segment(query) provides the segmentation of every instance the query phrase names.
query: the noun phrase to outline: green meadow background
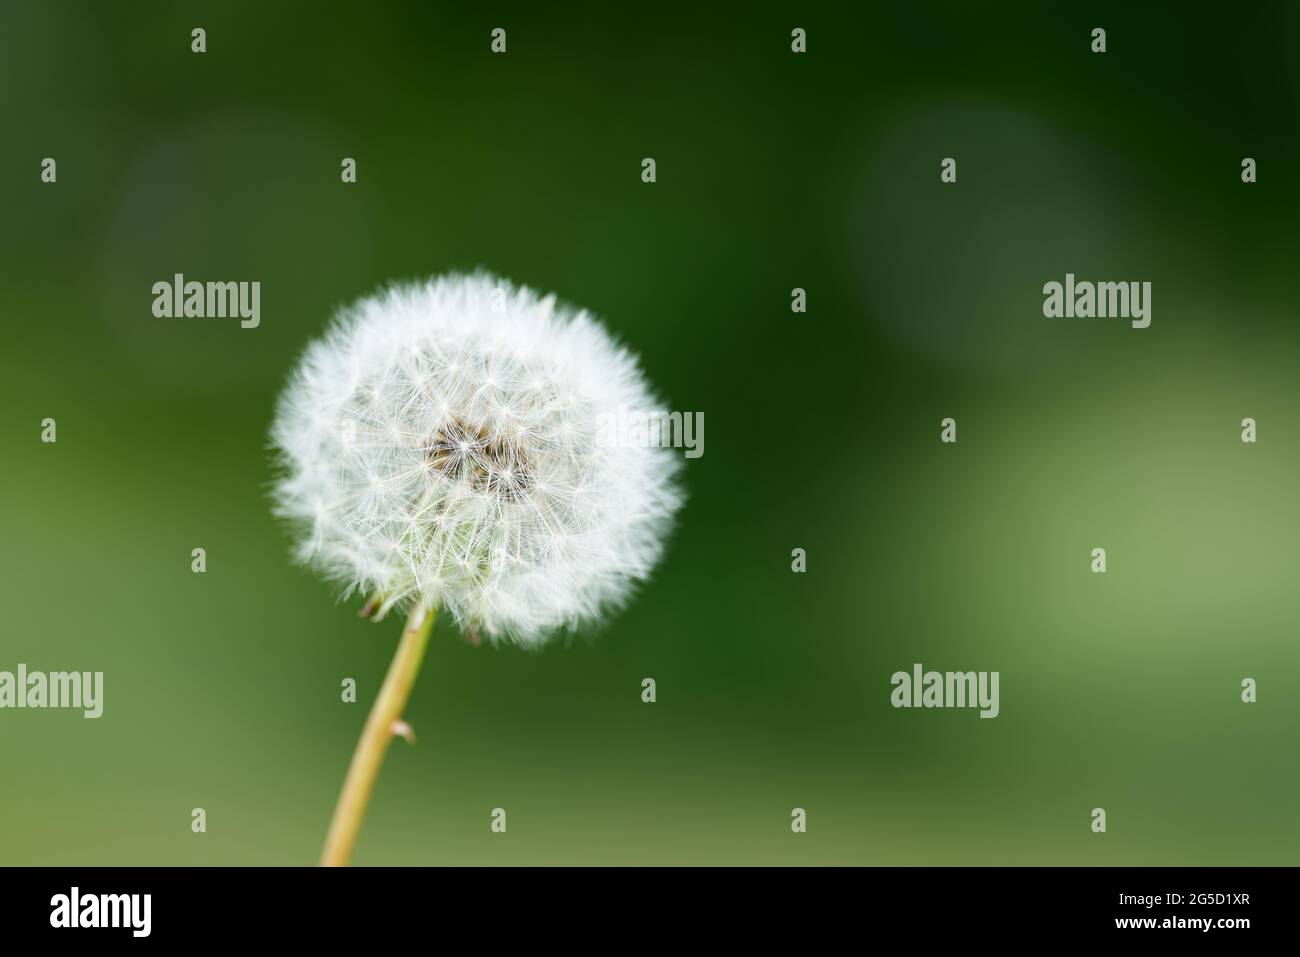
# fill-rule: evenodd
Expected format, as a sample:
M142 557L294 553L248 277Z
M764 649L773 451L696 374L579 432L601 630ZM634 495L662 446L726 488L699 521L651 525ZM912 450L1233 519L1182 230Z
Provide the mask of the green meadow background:
M685 468L689 497L664 565L624 614L538 652L468 645L442 621L407 713L419 743L392 747L355 855L357 864L1295 864L1300 856L1300 553L1300 328L1297 324L1300 11L1270 2L1203 15L1184 5L915 3L691 9L645 4L492 7L443 4L79 3L15 0L0 10L0 667L105 672L105 713L0 711L0 864L314 864L350 754L401 627L369 623L288 557L288 537L268 512L266 434L278 388L333 309L389 280L482 266L591 308L636 351L673 408L705 413L705 455ZM1043 318L1041 285L1070 271L1080 279L1152 281L1152 325ZM174 275L262 282L262 324L153 318L151 285ZM1001 716L890 708L890 674L925 668L1001 672ZM958 419L958 444L939 444L942 417ZM1108 29L1108 53L1088 52L1092 27ZM1091 575L1089 552L1106 547L1110 571ZM489 53L489 31L507 29L508 53ZM790 833L791 808L807 808L808 833ZM1240 182L1242 157L1258 160L1258 184ZM958 183L940 184L939 163L956 157ZM492 808L508 810L508 833L489 832ZM1239 441L1244 416L1258 420L1258 444ZM791 314L791 288L807 289L808 313ZM358 183L339 182L344 156L358 160ZM357 679L360 703L339 701L344 677ZM790 53L793 27L807 29L808 54ZM1239 701L1245 676L1258 680L1258 704ZM193 27L206 28L208 53L189 52ZM644 676L658 680L658 703L640 702ZM1107 809L1108 833L1090 832L1092 808ZM658 182L640 182L641 158L656 158ZM192 548L207 549L207 574L190 572ZM57 159L57 184L39 182L45 156ZM57 419L57 444L40 443L44 417ZM791 573L792 548L807 549L807 573ZM190 832L194 807L207 810L207 833Z

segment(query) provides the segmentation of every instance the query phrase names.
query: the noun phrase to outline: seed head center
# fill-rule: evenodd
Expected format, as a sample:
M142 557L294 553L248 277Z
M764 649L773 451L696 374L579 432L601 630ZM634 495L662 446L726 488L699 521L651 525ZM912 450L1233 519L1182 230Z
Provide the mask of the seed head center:
M532 485L529 461L519 443L506 436L495 435L484 426L471 424L457 417L452 417L434 432L424 445L429 465L448 480L457 483L464 483L476 491L492 491L505 501L515 501L522 497Z

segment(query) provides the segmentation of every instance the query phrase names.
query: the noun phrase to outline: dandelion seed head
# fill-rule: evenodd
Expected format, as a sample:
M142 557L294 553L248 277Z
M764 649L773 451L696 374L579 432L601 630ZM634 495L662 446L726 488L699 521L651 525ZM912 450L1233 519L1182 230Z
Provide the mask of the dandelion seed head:
M621 408L660 408L633 355L616 343L594 317L482 272L391 287L342 309L327 333L308 348L280 399L271 435L277 458L276 508L297 530L297 557L352 593L378 594L385 608L419 601L448 610L463 629L528 644L539 643L558 628L578 626L622 605L661 557L665 535L680 504L679 460L669 449L599 442L600 420Z

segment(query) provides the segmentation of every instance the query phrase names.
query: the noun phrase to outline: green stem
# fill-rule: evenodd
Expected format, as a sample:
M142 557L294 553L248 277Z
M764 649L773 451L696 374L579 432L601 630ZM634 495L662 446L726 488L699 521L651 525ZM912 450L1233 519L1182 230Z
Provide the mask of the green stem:
M345 866L349 862L382 761L394 734L394 723L400 720L421 663L436 616L436 609L427 609L417 602L409 615L398 646L378 696L371 710L351 762L330 827L321 861L321 866Z

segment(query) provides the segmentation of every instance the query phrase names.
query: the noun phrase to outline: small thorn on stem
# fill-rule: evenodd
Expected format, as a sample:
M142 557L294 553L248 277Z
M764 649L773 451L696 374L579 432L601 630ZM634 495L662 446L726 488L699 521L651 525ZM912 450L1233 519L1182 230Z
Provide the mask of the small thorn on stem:
M393 735L402 737L409 744L415 744L416 740L413 728L404 719L396 719L391 726L391 731Z

